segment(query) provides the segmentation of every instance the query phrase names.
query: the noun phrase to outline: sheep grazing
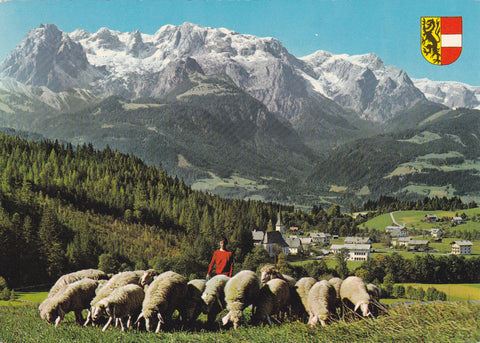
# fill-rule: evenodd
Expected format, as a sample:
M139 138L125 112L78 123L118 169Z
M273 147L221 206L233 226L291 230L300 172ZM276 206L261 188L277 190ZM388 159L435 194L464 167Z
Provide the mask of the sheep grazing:
M364 281L360 278L355 276L350 276L345 279L342 283L340 287L340 296L343 304L351 309L352 307L355 312L359 309L364 317L371 316L370 307L371 300Z
M40 316L48 322L51 323L55 322L56 328L67 312L73 311L75 314L76 322L81 325L83 322L81 311L88 308L91 301L95 295L95 291L98 285L98 281L86 278L72 283L52 297L45 299L41 305Z
M158 275L158 272L153 269L149 269L145 271L140 271L138 272L143 272L139 280L139 285L145 289L149 285L153 282L154 278Z
M367 284L367 291L370 295L372 300L379 302L381 295L381 288L374 284L370 283L371 284Z
M378 316L380 312L382 312L386 310L385 306L380 303L380 299L381 297L382 291L380 287L374 284L371 283L366 286L371 299L371 310L372 314L374 317Z
M226 284L230 278L225 275L220 274L215 276L207 281L205 289L202 295L202 298L205 304L204 313L207 314L207 323L212 326L217 316L226 306L224 289Z
M341 312L342 310L342 303L340 295L340 288L343 281L341 278L337 277L334 277L328 280L328 282L335 288L336 294L336 306L335 304L336 309L340 309Z
M260 286L259 288L260 281L257 275L253 271L245 270L238 273L227 282L224 289L225 293L226 307L229 313L221 319L224 326L231 322L233 323L235 329L237 328L240 322L244 319L243 310L248 306L255 302L259 292Z
M154 323L154 320L158 320L156 332L159 332L163 324L170 319L175 309L178 309L183 319L184 317L184 313L182 313L181 305L187 294L187 280L182 276L172 271L167 271L157 276L148 288L142 306L142 311L137 320L137 324L142 318L145 319L147 331L152 331Z
M52 287L48 293L47 297L52 297L61 290L73 282L78 281L82 279L87 278L95 280L104 280L108 279L108 275L104 272L100 270L96 269L84 269L86 270L81 270L64 275L60 277Z
M206 287L206 281L202 279L195 279L187 282L187 293L182 305L182 309L183 315L182 319L186 324L190 324L197 319L200 313L205 311L206 306L202 298L202 295Z
M96 294L92 301L91 300L90 306L93 307L100 301L105 298L109 296L116 288L130 284L134 284L138 285L142 276L144 275L144 271L134 272L136 271L126 271L114 275L109 279L107 283L97 289ZM93 311L89 310L87 316L84 326L86 326L91 322L92 318L92 312Z
M308 302L307 300L309 292L313 285L317 282L315 278L309 277L304 277L297 281L295 287L295 291L300 303L297 305L300 305L296 312L299 317L304 317L305 314L308 313Z
M276 278L286 280L289 285L291 288L295 287L296 282L295 279L288 275L280 273L278 269L275 266L266 264L268 265L263 266L261 270L261 283L264 284L268 282L268 281Z
M327 322L335 312L336 294L334 287L327 280L321 280L323 281L316 282L311 288L308 294L307 301L308 305L307 306L309 314L309 319L308 323L311 327L315 327L319 321L324 327Z
M255 311L252 318L252 323L257 324L268 322L270 325L272 324L270 316L277 314L288 305L290 296L290 288L287 282L281 279L276 278L269 281L260 289L255 306Z
M105 331L111 323L113 319L120 319L121 328L123 332L127 326L128 328L128 323L126 323L127 318L138 316L141 310L145 294L142 287L134 284L130 284L116 288L109 296L102 299L91 308L92 319L95 323L100 318L104 316L110 317L107 322L102 331Z

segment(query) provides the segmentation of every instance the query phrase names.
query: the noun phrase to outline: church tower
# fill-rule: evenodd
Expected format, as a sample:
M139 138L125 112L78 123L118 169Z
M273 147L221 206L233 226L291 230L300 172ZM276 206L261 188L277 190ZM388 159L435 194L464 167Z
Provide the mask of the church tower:
M277 222L275 227L277 232L278 230L281 234L283 239L285 240L286 238L286 233L285 226L282 222L281 218L281 214L279 210L277 217Z

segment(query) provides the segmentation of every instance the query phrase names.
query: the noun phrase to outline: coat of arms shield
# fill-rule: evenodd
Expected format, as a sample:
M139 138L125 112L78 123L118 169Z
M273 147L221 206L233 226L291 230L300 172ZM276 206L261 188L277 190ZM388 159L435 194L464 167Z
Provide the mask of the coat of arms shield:
M456 61L460 56L462 49L462 17L421 17L421 50L424 57L430 63L438 65L447 65Z

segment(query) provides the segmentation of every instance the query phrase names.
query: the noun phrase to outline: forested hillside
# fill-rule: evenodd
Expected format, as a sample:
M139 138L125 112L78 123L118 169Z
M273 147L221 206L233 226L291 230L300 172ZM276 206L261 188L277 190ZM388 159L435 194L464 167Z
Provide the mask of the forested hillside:
M149 266L174 269L187 275L194 273L203 276L212 253L217 246L217 240L220 235L229 236L229 247L235 254L237 260L241 262L252 247L251 230L266 228L269 220L275 220L279 206L251 201L229 200L192 190L178 179L169 177L163 169L148 166L139 159L107 149L99 153L90 145L76 147L46 141L33 142L0 134L0 240L0 273L12 287L36 285L50 282L63 273L83 268L97 267L99 262L112 272L130 268L145 268Z

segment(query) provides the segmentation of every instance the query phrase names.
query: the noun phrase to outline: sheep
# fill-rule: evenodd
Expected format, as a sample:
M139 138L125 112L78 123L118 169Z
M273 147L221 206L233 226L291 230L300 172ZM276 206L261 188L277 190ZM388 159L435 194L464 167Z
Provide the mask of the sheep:
M113 319L120 319L121 330L125 332L125 325L127 328L129 323L125 324L126 317L138 316L141 310L145 294L143 288L134 284L130 284L116 288L109 296L102 299L91 308L92 315L92 319L95 323L101 316L108 316L109 318L106 324L101 331L105 331L108 327Z
M308 299L308 294L311 288L317 281L314 277L304 277L297 281L295 287L295 291L296 295L299 299L298 303L297 315L300 317L304 317L307 312L308 314L308 304L307 297Z
M202 298L202 295L206 287L206 280L200 279L195 279L187 282L187 293L185 298L182 304L182 309L183 315L182 319L186 324L190 324L198 317L200 313L204 311L205 306L206 306Z
M148 288L142 305L142 311L136 322L137 324L143 318L145 321L147 331L152 331L153 327L153 320L158 317L158 322L156 332L160 331L162 324L171 319L171 317L175 309L178 309L182 318L186 317L181 308L182 302L185 298L187 293L187 280L182 276L172 271L167 271L157 276Z
M370 306L371 300L364 281L360 278L355 276L350 276L345 279L342 283L340 287L340 296L343 304L350 308L354 305L354 309L355 313L359 308L360 309L364 317L372 316L369 308Z
M95 269L84 269L61 276L52 287L48 293L47 297L52 297L62 289L69 285L69 284L82 279L87 278L95 280L105 280L109 278L107 274L101 270Z
M52 297L48 298L44 300L40 314L41 318L46 320L47 322L51 323L55 322L55 327L57 327L67 312L72 311L75 313L76 322L81 325L83 322L82 313L81 315L82 310L88 308L91 301L95 295L95 291L98 285L98 281L86 278L72 283Z
M90 306L93 307L97 303L104 298L108 297L116 288L130 284L134 284L139 285L141 281L141 277L145 275L145 271L127 271L125 272L121 272L112 276L107 283L100 287L98 289L95 296L91 302ZM87 316L84 326L87 326L91 322L92 318L92 312L93 311L89 310Z
M261 270L261 283L264 284L273 279L276 278L282 279L288 282L288 283L291 288L295 287L296 282L295 279L288 275L280 273L278 269L275 266L266 264L268 265L263 266Z
M149 269L145 271L140 271L143 272L141 276L139 281L139 285L142 287L144 287L144 290L152 283L154 279L158 274L158 272L153 269Z
M226 284L231 278L225 275L220 274L215 276L207 281L205 289L202 295L202 298L205 304L204 313L207 314L207 323L212 326L217 316L226 306L224 289Z
M381 288L374 284L370 283L371 284L367 284L367 291L370 295L372 300L379 302L381 295Z
M244 319L243 310L248 306L254 303L258 295L260 287L260 281L257 275L253 271L247 270L243 270L238 273L227 282L224 289L225 293L226 307L229 312L221 319L224 326L231 322L233 323L235 329L237 329L240 322Z
M312 328L316 326L320 320L323 327L334 313L335 309L336 297L336 292L333 285L331 285L327 280L321 280L323 281L316 282L311 288L308 294L307 301L307 306L309 314L309 319L308 323Z
M374 284L371 283L366 285L368 294L369 293L371 301L371 311L373 316L376 317L378 316L380 312L384 312L386 310L385 305L381 304L380 301L382 291L380 287Z
M270 316L278 313L288 305L290 294L290 288L287 282L281 279L276 278L267 282L260 290L255 306L255 311L252 318L252 323L257 324L264 323L266 320L270 325L272 324Z

